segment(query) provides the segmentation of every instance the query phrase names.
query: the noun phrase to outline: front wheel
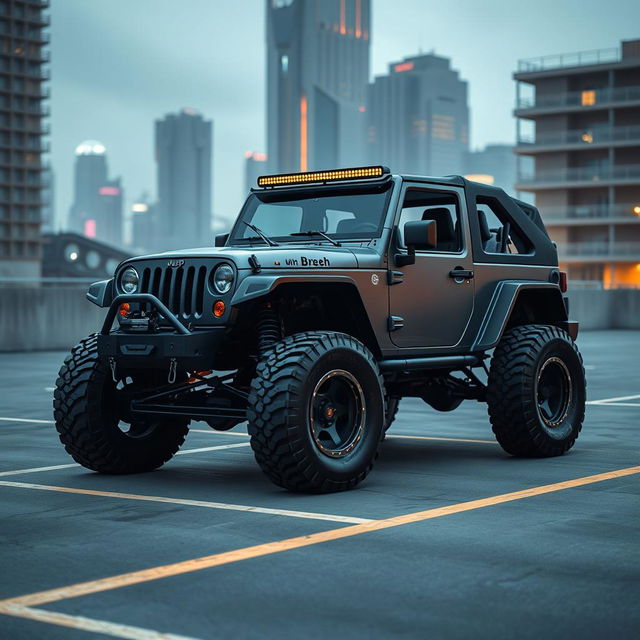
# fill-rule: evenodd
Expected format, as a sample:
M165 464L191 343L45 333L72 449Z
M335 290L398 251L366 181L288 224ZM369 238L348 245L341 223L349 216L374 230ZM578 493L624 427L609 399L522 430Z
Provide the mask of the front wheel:
M368 349L353 337L341 333L316 331L298 334L288 337L274 347L259 364L251 387L248 414L251 443L258 464L274 483L292 491L329 492L350 489L363 480L370 470L376 457L385 422L385 406L382 382L376 362Z
M561 455L573 446L581 429L585 413L586 385L582 358L575 344L568 334L557 327L541 325L525 325L509 330L502 338L493 355L487 389L488 410L496 439L506 452L519 457L547 457Z
M106 474L120 474L150 471L162 465L174 455L182 444L188 431L188 420L181 418L153 418L146 420L137 419L129 415L128 406L132 394L143 389L151 390L160 382L153 373L122 377L115 381L107 364L98 357L96 335L91 335L75 346L60 369L54 393L54 411L55 425L61 441L74 460L89 469Z

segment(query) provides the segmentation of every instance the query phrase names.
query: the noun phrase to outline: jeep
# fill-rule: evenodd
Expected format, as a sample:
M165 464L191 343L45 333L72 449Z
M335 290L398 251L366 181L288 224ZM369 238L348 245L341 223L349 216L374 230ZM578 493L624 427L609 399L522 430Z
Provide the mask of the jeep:
M432 177L392 174L381 166L260 177L228 234L216 237L215 246L130 258L120 264L111 279L90 285L87 299L108 310L102 328L75 346L59 371L54 398L55 424L66 450L79 464L101 473L118 474L151 471L169 460L182 445L191 420L204 421L215 430L227 430L246 421L257 464L274 483L291 491L328 492L353 488L369 473L402 397L418 397L438 411L453 411L464 399L486 402L495 438L509 455L524 457L558 456L571 449L580 431L585 411L585 377L581 356L575 344L579 324L569 319L566 274L559 270L557 252L535 207L507 195L502 189L472 182L460 176Z

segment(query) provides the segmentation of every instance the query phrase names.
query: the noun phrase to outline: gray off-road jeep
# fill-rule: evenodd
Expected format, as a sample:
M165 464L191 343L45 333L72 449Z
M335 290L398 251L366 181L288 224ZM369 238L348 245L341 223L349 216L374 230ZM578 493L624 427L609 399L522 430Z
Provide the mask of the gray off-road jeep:
M113 279L91 285L87 297L108 310L102 330L76 345L60 370L54 401L55 422L63 445L78 463L102 473L129 473L153 470L169 460L183 443L191 419L205 421L214 429L225 430L246 421L257 463L275 484L296 491L326 492L352 488L367 476L403 396L418 397L439 411L453 411L465 398L487 402L494 434L505 451L516 456L556 456L571 449L583 424L586 382L581 357L575 345L578 323L569 320L565 273L559 272L557 254L536 208L508 196L504 191L455 176L440 178L390 174L384 166L261 177L229 234L217 237L215 246L134 258L120 264Z

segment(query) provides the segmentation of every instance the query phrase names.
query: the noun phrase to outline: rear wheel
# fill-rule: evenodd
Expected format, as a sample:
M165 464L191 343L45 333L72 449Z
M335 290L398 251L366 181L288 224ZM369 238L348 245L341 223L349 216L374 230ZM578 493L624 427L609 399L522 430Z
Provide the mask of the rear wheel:
M381 377L372 354L357 340L345 334L329 332L307 332L288 337L274 347L259 363L250 393L248 415L251 443L257 462L273 482L292 491L329 492L352 488L368 474L375 460L385 421L384 397Z
M504 450L513 455L524 457L547 457L561 455L572 447L581 429L585 413L586 385L582 358L575 344L568 334L557 327L540 325L525 325L507 331L498 345L492 359L487 391L488 409L495 436Z
M132 393L145 389L151 390L162 383L153 372L120 377L114 382L110 369L105 362L98 358L96 336L92 335L80 342L66 359L59 373L54 394L54 415L56 428L67 452L79 463L89 469L103 473L119 474L149 471L161 466L175 454L184 441L188 428L188 419L153 417L145 421L129 415L129 403Z

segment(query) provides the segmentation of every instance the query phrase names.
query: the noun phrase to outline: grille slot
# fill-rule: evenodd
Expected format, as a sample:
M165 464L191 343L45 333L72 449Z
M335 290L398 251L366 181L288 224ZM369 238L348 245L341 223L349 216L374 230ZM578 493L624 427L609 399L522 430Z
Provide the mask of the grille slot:
M145 267L142 271L139 292L144 293L150 293L158 298L176 315L185 318L201 318L204 312L205 293L208 268L204 266L185 265L177 268L154 266ZM143 308L148 308L145 304Z

